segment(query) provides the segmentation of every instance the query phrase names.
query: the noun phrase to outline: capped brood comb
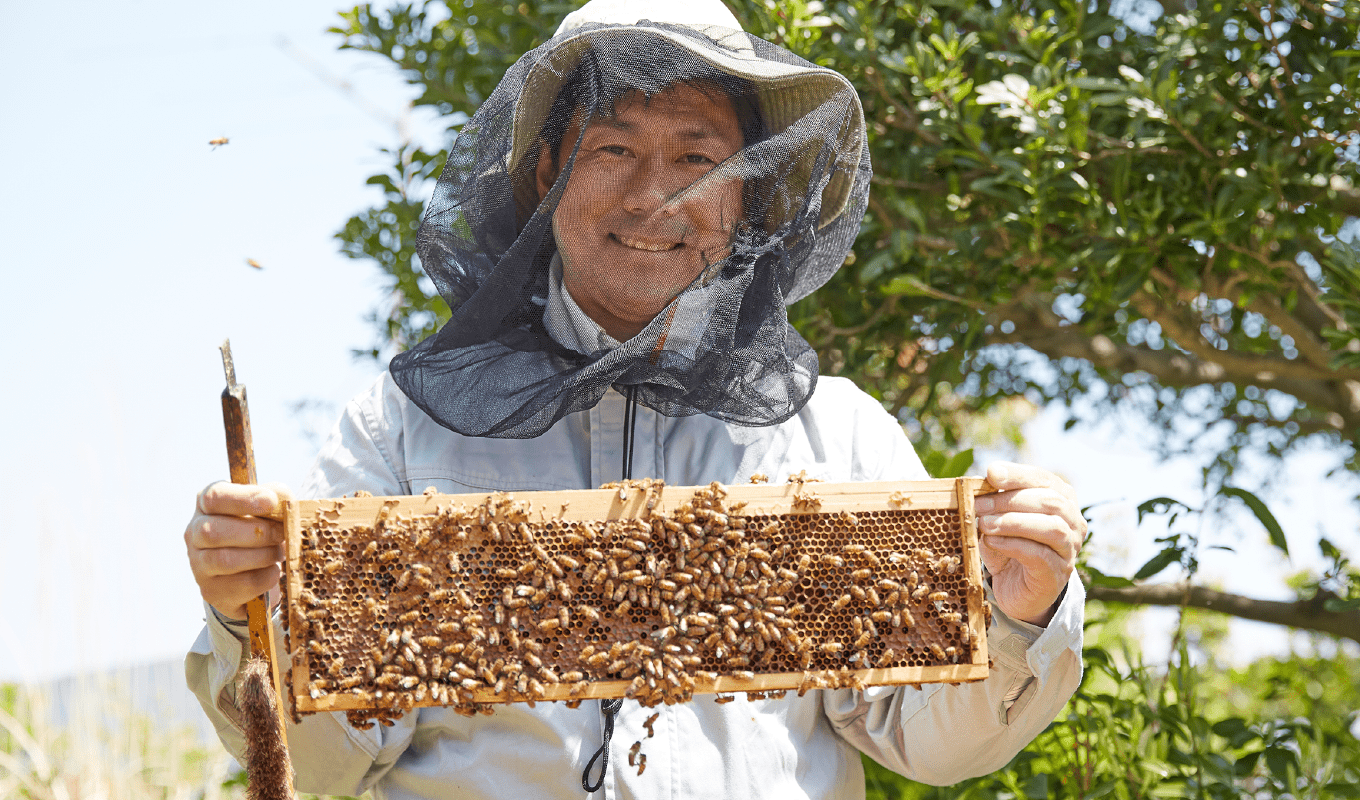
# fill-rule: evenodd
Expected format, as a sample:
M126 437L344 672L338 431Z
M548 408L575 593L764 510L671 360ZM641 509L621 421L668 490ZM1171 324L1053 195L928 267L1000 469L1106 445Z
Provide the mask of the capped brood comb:
M688 701L695 693L772 693L813 688L978 680L987 676L986 616L972 498L992 487L981 479L834 484L793 479L782 485L667 487L655 481L633 481L602 490L351 498L285 502L287 549L284 614L292 665L284 670L294 714L344 710L365 727L415 706L448 705L466 713L487 710L487 703L629 696L646 705Z

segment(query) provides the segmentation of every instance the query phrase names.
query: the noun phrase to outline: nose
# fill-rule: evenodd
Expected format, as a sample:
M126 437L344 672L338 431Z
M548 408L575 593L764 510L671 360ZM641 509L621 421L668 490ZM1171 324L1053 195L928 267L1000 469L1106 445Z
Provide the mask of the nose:
M623 197L623 206L631 214L643 217L648 217L660 211L667 215L674 215L678 209L673 206L667 206L667 201L684 186L673 185L676 180L664 158L654 157L640 160L627 181Z

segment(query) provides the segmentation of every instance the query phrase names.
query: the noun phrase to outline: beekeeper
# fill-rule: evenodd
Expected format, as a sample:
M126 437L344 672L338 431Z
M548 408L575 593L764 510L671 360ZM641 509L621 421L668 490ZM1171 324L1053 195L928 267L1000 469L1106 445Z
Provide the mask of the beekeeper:
M860 227L871 181L865 124L857 95L847 79L746 33L719 0L627 2L595 0L566 18L554 38L522 57L456 138L418 236L421 264L453 311L441 331L395 359L370 389L350 402L300 493L309 497L408 494L432 486L443 492L586 489L627 477L661 479L672 485L745 482L757 472L779 481L796 472L831 482L927 478L899 423L848 380L818 376L816 354L787 322L786 306L816 290L843 262ZM356 731L341 714L315 714L287 731L299 789L333 795L373 791L375 797L863 798L860 752L912 779L943 785L999 769L1049 724L1080 682L1083 590L1072 571L1086 528L1070 487L1047 471L999 463L987 475L1002 492L976 502L995 615L987 637L995 668L986 680L971 684L810 691L804 696L715 704L709 696L651 710L626 701L502 705L490 716L463 717L446 708L416 708L390 726ZM278 584L281 526L257 517L275 512L278 496L266 488L215 483L203 491L185 536L191 565L208 610L207 624L186 660L187 678L231 753L243 753L234 685L245 651L244 602ZM646 773L623 764L629 744L645 739Z

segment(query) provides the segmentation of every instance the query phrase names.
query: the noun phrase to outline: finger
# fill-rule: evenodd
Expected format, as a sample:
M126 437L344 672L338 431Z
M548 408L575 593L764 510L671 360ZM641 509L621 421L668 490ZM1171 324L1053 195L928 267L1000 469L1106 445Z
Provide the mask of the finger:
M269 519L249 517L217 516L198 515L192 520L185 534L186 545L191 550L225 548L256 548L281 544L284 539L284 527L282 523Z
M1018 489L1037 487L1051 488L1069 497L1075 502L1076 496L1075 491L1068 483L1053 472L1035 466L1008 462L994 462L988 465L987 480L999 491L1008 491Z
M264 568L227 577L211 578L200 582L200 590L205 601L229 618L242 619L246 617L245 608L246 603L276 588L280 577L280 570L275 564Z
M1000 515L1011 512L1053 515L1060 518L1073 530L1078 532L1083 539L1087 524L1075 501L1066 495L1052 488L1026 488L980 496L975 499L975 512L979 517Z
M284 559L284 552L282 546L258 548L221 548L190 551L189 558L192 570L202 586L204 580L229 576L236 576L275 566Z
M1036 590L1042 591L1065 584L1074 568L1071 562L1062 558L1053 550L1032 540L1018 537L988 537L984 545L995 553L1020 565L1024 574L1024 584Z
M983 542L996 538L1011 538L1028 540L1049 549L1065 561L1074 563L1083 538L1058 517L1052 515L1010 512L1004 514L979 517L979 530L983 533Z
M279 494L273 486L264 486L252 484L235 484L224 481L218 481L206 487L199 494L197 500L197 509L200 513L214 515L278 517L283 513Z

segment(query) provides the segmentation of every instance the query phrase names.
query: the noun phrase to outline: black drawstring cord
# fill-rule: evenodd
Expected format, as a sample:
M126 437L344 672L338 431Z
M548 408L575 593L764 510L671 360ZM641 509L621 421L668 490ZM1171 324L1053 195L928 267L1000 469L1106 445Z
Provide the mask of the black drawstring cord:
M588 794L599 790L603 784L607 771L609 756L609 746L612 738L615 718L622 705L622 699L609 699L602 702L601 707L604 714L604 728L601 746L590 759L582 775L582 787ZM590 773L597 759L601 762L599 778L592 786L589 779Z
M588 794L600 790L606 776L609 757L608 749L612 738L615 719L622 706L622 699L603 700L600 707L604 715L604 726L601 746L591 757L582 774L582 787ZM621 472L622 480L630 480L632 476L632 461L636 415L635 387L629 386L626 390L626 402L624 420L623 458ZM589 776L596 760L601 762L599 778L592 786Z
M632 480L632 469L634 438L634 432L636 420L636 413L635 386L628 386L626 390L626 402L624 419L623 444L623 459L621 471L622 480Z

